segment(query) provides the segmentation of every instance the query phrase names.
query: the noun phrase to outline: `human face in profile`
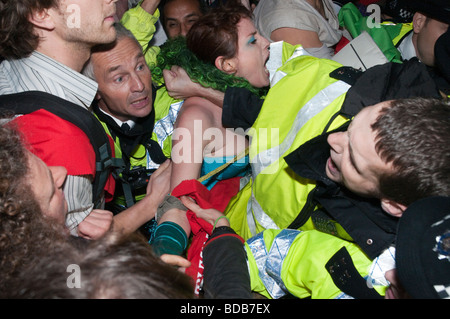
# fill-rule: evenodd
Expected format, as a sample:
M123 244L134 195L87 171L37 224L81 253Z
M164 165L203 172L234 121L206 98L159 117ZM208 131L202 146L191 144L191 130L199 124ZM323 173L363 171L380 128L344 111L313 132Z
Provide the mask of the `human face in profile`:
M48 166L39 158L30 152L28 152L28 165L30 173L28 179L33 193L41 209L44 216L48 217L55 221L60 225L64 225L68 208L63 191L63 187L67 174L67 170L61 166Z
M421 62L431 67L435 66L435 59L434 48L437 40L441 36L448 30L449 24L440 21L426 16L418 12L414 15L413 22L414 32L413 37L413 41L416 51L417 56Z
M257 31L252 21L247 18L242 18L238 24L238 51L235 58L236 64L235 68L236 70L235 75L247 79L251 85L258 88L268 86L270 83L270 75L266 65L267 61L269 58L269 41L260 35Z
M374 197L378 192L378 181L381 174L392 170L391 165L384 162L375 150L376 136L376 132L372 130L371 125L375 122L383 107L389 107L389 102L381 102L381 103L363 108L354 118L346 131L334 133L328 136L328 142L330 146L330 156L326 164L326 174L332 180L343 185L353 192L360 195Z
M114 41L116 36L116 32L113 25L116 12L116 0L61 0L57 8L51 8L49 12L55 24L55 32L57 32L60 38L68 44L73 44L77 43L82 46L87 46L91 47L97 44L105 44Z

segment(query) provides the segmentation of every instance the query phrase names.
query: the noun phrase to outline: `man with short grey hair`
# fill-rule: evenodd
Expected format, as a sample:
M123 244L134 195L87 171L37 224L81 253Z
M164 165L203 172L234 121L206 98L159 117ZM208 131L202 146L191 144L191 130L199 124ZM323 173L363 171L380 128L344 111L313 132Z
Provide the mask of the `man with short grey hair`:
M158 195L167 195L168 190L155 193L154 189L147 188L147 183L153 172L163 164L163 170L167 165L169 173L171 164L164 155L160 146L152 137L155 118L154 100L155 96L155 89L152 85L151 73L145 59L141 46L132 33L121 24L116 22L115 26L117 38L114 43L95 47L83 73L98 83L98 92L92 107L95 114L114 143L116 157L122 159L124 163L123 169L116 174L116 189L113 200L106 205L119 219L124 210L131 209L146 208L147 213L136 215L137 224L142 225L153 218L158 204L164 199ZM169 175L165 180L161 180L158 187L169 185Z

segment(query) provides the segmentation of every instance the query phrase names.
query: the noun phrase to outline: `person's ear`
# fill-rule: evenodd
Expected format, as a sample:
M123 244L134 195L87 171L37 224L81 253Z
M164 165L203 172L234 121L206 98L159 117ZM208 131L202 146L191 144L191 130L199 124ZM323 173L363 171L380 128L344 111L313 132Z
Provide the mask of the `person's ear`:
M420 33L420 32L426 23L427 18L428 17L419 12L416 12L413 17L413 32L416 33Z
M236 59L232 58L225 58L222 56L220 56L216 58L215 63L216 68L228 74L232 74L236 73L237 69L237 63Z
M398 203L392 200L386 199L381 199L381 205L382 209L392 216L400 218L405 210L406 210L407 206Z
M36 10L29 16L28 20L37 27L43 29L49 30L53 30L55 27L54 21L49 13L49 9L44 9L40 10Z

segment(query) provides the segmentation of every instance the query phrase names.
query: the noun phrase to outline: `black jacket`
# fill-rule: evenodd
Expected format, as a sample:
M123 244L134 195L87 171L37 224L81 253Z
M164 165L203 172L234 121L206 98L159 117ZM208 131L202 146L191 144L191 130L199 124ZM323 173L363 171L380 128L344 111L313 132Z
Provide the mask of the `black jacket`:
M372 199L362 198L352 193L328 179L325 172L326 161L329 156L329 146L326 140L328 134L324 134L301 146L285 158L287 163L294 172L303 177L317 181L317 186L309 196L308 202L290 226L295 229L304 224L310 216L319 228L325 230L332 225L331 220L335 220L366 253L370 258L374 258L390 245L394 243L397 220L386 213L382 210L378 199ZM339 68L329 75L352 85L347 94L341 110L342 114L350 118L357 114L364 107L392 99L419 97L441 98L435 82L424 64L420 63L417 59L412 59L402 64L390 63L376 66L362 72L346 67ZM226 92L222 119L225 126L250 128L260 111L263 102L242 89L230 89ZM320 210L312 212L317 203L321 206ZM248 108L242 108L243 103L251 104ZM338 233L330 227L329 232Z
M330 180L325 173L326 162L330 154L330 149L326 139L330 132L321 135L304 144L285 158L288 165L296 174L316 181L317 186L312 192L305 209L291 226L295 228L299 227L310 214L316 226L322 230L337 234L331 221L336 221L370 258L374 258L395 242L397 219L386 213L381 209L380 200L364 198L354 194L342 186ZM388 63L371 68L364 72L359 73L344 67L333 72L330 76L342 79L352 85L347 94L340 113L350 118L357 114L363 107L376 104L383 101L394 99L418 97L435 98L441 98L436 84L425 66L416 59L412 59L402 64ZM322 208L313 212L310 210L318 204ZM346 130L347 123L337 130Z
M205 299L251 299L252 297L249 272L247 266L247 257L242 238L235 233L231 228L223 226L215 229L206 244L203 251L204 273L204 279L203 290Z
M316 181L316 186L308 200L311 201L304 207L314 207L318 204L321 209L313 211L302 210L302 214L307 216L299 216L298 220L304 220L310 216L318 229L335 235L339 235L332 223L336 221L346 232L364 251L372 259L379 255L394 242L398 219L382 211L379 199L370 199L361 197L351 192L344 187L330 180L325 173L326 162L330 154L330 150L327 140L328 134L324 134L304 144L285 158L288 165L299 176ZM291 228L297 228L302 225L293 222ZM340 129L345 129L346 125Z
M429 98L441 98L439 91L439 82L434 73L416 58L400 63L388 63L372 67L364 72L348 67L341 67L330 73L330 77L346 82L352 86L347 93L343 108L343 113L352 116L356 115L359 110L363 107L373 105L380 102L393 99L420 97ZM222 123L225 127L247 129L251 127L258 116L264 102L264 100L253 94L249 91L243 88L238 88L230 87L226 90L223 104ZM300 94L297 92L292 92L292 94ZM301 89L299 86L299 91L301 94Z

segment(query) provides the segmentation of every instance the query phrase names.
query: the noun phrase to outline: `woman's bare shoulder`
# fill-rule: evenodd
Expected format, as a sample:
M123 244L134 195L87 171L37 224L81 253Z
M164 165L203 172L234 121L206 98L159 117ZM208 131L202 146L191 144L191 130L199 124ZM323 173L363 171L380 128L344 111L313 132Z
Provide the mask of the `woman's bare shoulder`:
M211 126L216 124L217 118L221 118L222 109L208 100L200 97L192 97L185 100L177 120L179 126L184 126L190 122L196 120L201 120L206 127Z

